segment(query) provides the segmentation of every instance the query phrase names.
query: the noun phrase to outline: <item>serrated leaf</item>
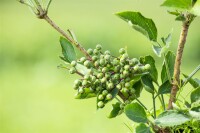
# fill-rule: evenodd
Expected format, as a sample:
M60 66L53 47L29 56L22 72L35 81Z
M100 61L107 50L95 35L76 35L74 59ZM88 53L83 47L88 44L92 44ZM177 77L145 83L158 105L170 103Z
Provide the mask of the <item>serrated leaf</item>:
M135 122L140 123L146 123L148 121L145 110L143 108L140 104L136 103L130 103L132 104L127 104L129 105L125 106L125 113L128 118Z
M109 115L108 118L113 118L119 115L120 109L121 111L120 104L118 101L117 103L113 104L112 105L112 110Z
M173 110L170 110L166 111L161 114L156 118L154 122L155 122L156 125L164 127L171 127L183 124L184 123L191 120L191 118L189 116L177 111Z
M122 12L115 14L130 24L134 29L138 31L144 35L151 41L157 41L157 29L155 25L155 24L152 19L146 18L139 12L125 11L126 12Z
M150 127L148 127L144 124L143 123L139 124L136 128L136 133L152 133Z
M191 10L192 13L197 16L200 16L200 0L197 0L192 9Z
M199 100L200 100L200 87L196 88L196 89L192 91L191 96L190 94L191 103L193 103Z
M167 94L171 92L171 88L172 86L170 82L169 81L168 79L167 81L160 86L158 92L158 94Z
M175 55L172 51L168 51L168 52L165 57L165 62L164 60L161 72L161 77L162 83L166 82L168 79L170 81L172 79L174 70L175 56ZM167 69L166 67L167 65Z
M80 93L82 94L78 93L75 95L75 99L86 99L96 97L96 94L92 92L91 91L89 88L85 88L84 91L85 89L84 93Z
M143 76L141 79L142 84L146 91L148 91L148 92L153 94L154 92L154 86L152 81L150 77L148 76Z
M76 60L76 54L74 49L72 45L68 40L63 37L60 37L60 42L62 49L62 53L64 57L65 61L70 62Z
M187 9L188 10L192 8L192 0L167 0L160 6L164 6L177 9Z
M189 79L189 76L185 74L182 75L186 78L186 79L185 83L189 82L194 88L196 88L200 86L200 81L197 79L193 79L191 76Z
M149 55L148 56L142 57L140 57L140 62L143 64L150 64L151 67L149 71L149 74L153 82L154 81L156 84L157 82L158 76L158 72L156 66L155 65L155 61L153 57Z

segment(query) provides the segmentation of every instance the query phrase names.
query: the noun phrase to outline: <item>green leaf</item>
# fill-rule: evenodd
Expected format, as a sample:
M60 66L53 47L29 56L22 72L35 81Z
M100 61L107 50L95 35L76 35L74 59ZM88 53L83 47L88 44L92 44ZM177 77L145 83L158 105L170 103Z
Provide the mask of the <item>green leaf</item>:
M197 0L192 9L191 10L192 13L197 16L200 16L200 0Z
M146 91L148 91L148 92L153 94L154 92L154 88L153 83L150 77L148 76L143 76L141 79L142 84Z
M200 86L200 80L196 79L193 79L191 76L189 79L189 76L184 74L183 75L186 79L184 83L190 82L189 83L195 88L196 88Z
M159 57L161 57L162 53L162 47L154 45L152 45L153 50L155 54Z
M132 89L135 89L135 94L136 98L140 97L140 95L142 91L143 87L141 81L139 81L135 83L132 87Z
M108 118L113 118L119 115L120 109L121 111L120 104L118 101L117 103L113 104L112 105L112 110L109 115Z
M85 88L85 90L84 88L85 92L81 94L79 93L78 92L75 96L75 99L86 99L94 97L96 97L96 94L92 92L91 92L89 88Z
M76 54L74 49L72 45L68 40L63 37L60 37L60 42L62 49L62 53L64 57L65 61L69 62L70 63L72 61L76 60Z
M195 119L198 120L200 120L200 112L193 111L189 111L190 116Z
M125 11L126 12L122 12L115 14L130 24L134 29L138 31L144 35L151 41L156 41L157 39L157 29L154 22L153 23L152 19L146 18L140 13L139 12Z
M136 103L130 103L132 104L127 104L129 105L125 106L125 113L128 118L135 122L140 123L146 123L148 121L145 110L143 108L140 104Z
M190 94L191 103L193 103L199 100L200 100L200 87L196 88L196 89L192 91L191 96Z
M177 9L191 9L192 5L192 0L167 0L160 6L164 6Z
M167 81L160 86L158 92L158 94L167 94L171 92L171 88L172 86L170 82L169 81L168 79Z
M166 82L168 79L170 81L172 79L174 70L175 56L175 55L172 51L168 51L168 52L165 57L165 62L164 60L161 72L161 77L162 83ZM166 67L167 65L167 69Z
M149 74L153 82L154 81L156 84L157 82L158 76L158 72L156 66L155 65L155 61L153 57L149 55L148 56L142 57L140 57L140 62L143 64L150 64L151 68L149 72Z
M143 123L139 124L136 128L136 133L152 133L150 127L148 127L144 124Z
M189 116L177 111L173 110L170 110L166 111L161 114L156 118L154 122L155 122L156 125L164 127L170 127L180 125L188 121L190 121L191 118Z
M88 69L84 66L78 63L77 64L75 67L77 71L84 75L88 74L90 71L89 69Z

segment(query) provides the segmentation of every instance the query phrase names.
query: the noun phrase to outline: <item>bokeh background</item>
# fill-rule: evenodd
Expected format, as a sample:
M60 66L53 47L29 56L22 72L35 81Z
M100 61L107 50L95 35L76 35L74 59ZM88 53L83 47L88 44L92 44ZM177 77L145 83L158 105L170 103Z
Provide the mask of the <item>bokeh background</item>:
M61 50L58 39L60 35L49 26L45 21L37 19L29 10L26 6L20 4L14 0L0 0L0 133L125 133L129 132L128 128L123 124L133 124L123 115L111 120L106 117L111 109L111 103L104 110L96 111L95 99L85 100L75 100L74 97L75 92L72 88L73 80L77 78L76 76L70 76L66 70L57 69L57 66L63 62L58 58L61 54ZM129 10L140 11L146 16L154 20L158 28L159 38L167 35L173 28L173 38L170 50L175 50L179 35L181 26L181 22L175 22L174 17L167 14L166 9L159 6L164 0L53 0L52 4L49 11L49 16L61 27L66 30L69 28L75 32L78 39L86 48L93 47L98 43L102 44L104 50L109 49L113 54L117 54L118 49L122 47L127 47L129 54L133 57L137 57L149 54L155 56L152 51L150 42L141 34L133 30L123 21L114 15L115 12ZM190 29L183 59L183 63L182 70L187 74L191 73L196 66L200 63L200 32L199 28L200 20L198 17L193 23ZM148 107L151 107L151 102L147 98L148 94L144 92L142 99ZM157 65L160 70L163 61L162 60L156 57ZM195 76L200 78L200 72ZM188 85L188 92L190 88Z

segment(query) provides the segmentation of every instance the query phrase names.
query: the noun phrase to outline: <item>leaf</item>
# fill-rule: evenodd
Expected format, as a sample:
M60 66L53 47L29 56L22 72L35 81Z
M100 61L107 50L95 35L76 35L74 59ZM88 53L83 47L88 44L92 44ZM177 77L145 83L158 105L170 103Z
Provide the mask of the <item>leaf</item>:
M180 125L188 121L190 121L191 118L189 116L177 111L173 110L170 110L166 111L161 114L156 118L154 122L155 122L156 125L164 127L170 127Z
M162 53L162 47L154 45L152 45L153 50L155 54L159 57L161 57Z
M139 81L135 83L132 87L132 89L135 89L135 94L136 98L140 97L140 95L142 91L143 87L141 81Z
M160 86L158 92L158 94L167 94L171 92L171 88L172 86L170 82L169 81L168 79L167 81Z
M195 119L198 120L200 120L200 112L193 111L189 111L190 116Z
M134 29L138 31L144 35L151 41L156 41L157 39L157 29L154 22L153 23L152 19L146 18L139 12L125 11L126 12L122 12L115 14L118 16L122 19L129 23Z
M164 6L177 9L191 9L192 5L192 0L167 0L160 6Z
M88 69L84 66L78 63L77 64L75 67L77 71L84 75L88 74L90 71L89 69Z
M75 99L86 99L94 97L96 97L96 94L92 92L91 92L89 88L85 88L85 90L84 88L85 92L80 94L81 93L77 93L75 96Z
M200 100L200 87L196 88L196 89L192 91L191 96L190 94L191 103L193 103L199 100Z
M148 90L148 92L153 94L154 92L154 88L152 80L148 77L150 76L143 76L141 79L141 81L143 85L143 87L144 87L147 92Z
M68 40L63 37L60 37L60 42L62 49L62 53L64 57L65 61L70 62L74 61L75 59L76 61L76 54L74 49L72 45Z
M166 47L169 48L169 46L171 42L172 37L172 33L169 33L167 37L166 38L162 38L162 40Z
M172 51L168 51L168 52L165 57L165 62L164 60L161 72L161 77L162 83L166 82L168 79L170 81L172 79L174 70L175 56L175 55ZM167 69L166 67L167 65Z
M140 123L146 123L148 121L145 110L143 108L140 104L136 103L130 103L132 104L127 104L129 105L125 106L125 113L128 118L135 122Z
M192 13L197 16L200 16L200 0L197 0L192 9L191 10Z
M136 133L152 133L150 127L148 127L144 124L143 123L139 124L136 128Z
M112 110L109 115L108 118L113 118L119 115L120 109L121 111L120 104L118 101L117 103L113 104L112 105Z
M186 79L184 82L185 85L188 81L194 88L196 88L200 86L200 80L198 79L193 79L191 76L189 79L189 76L184 74L183 75Z
M153 82L154 81L156 84L157 82L158 76L158 72L156 66L155 65L155 61L153 57L149 55L148 56L142 57L140 57L140 62L143 64L150 64L151 67L149 71L149 74Z

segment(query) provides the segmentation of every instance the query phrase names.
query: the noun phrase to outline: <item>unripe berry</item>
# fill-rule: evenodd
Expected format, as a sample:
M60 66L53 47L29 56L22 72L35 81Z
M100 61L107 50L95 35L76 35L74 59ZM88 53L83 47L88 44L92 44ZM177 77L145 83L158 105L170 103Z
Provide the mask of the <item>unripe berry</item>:
M69 72L70 74L74 74L76 71L77 70L73 67L71 68L70 68Z
M76 90L80 87L79 86L75 84L74 83L73 89Z
M107 80L104 76L101 80L101 83L105 83Z
M83 88L79 88L78 92L81 94L84 93L84 89Z
M91 55L93 54L93 50L91 48L87 50L87 52L90 56Z
M76 61L72 61L71 64L72 67L74 67L78 64L77 63Z
M109 52L108 50L103 53L106 55L110 55L110 50Z
M96 56L92 56L92 61L97 61L98 59L98 57Z
M108 88L109 90L114 88L114 84L113 83L109 83L108 86Z
M111 100L113 96L111 94L107 94L106 97L107 100Z
M106 79L110 78L110 74L108 73L106 73L105 76Z
M85 80L90 80L91 78L89 74L86 74L84 77Z
M101 101L100 100L97 104L97 105L99 108L103 108L104 107L104 103Z
M97 61L95 61L94 66L97 67L101 64L100 63L97 59Z
M130 93L131 91L131 94L135 94L136 90L135 89L131 89Z
M82 81L78 79L74 81L74 83L76 86L80 86L82 82L80 82Z
M99 85L96 89L98 91L100 91L102 89Z
M100 65L102 66L106 65L106 61L104 59L100 59Z
M119 84L115 87L120 90L122 88L121 84Z
M137 64L135 67L134 65L134 70L137 71L139 70L139 66Z
M105 56L104 58L108 61L109 59L110 61L111 56L108 54L106 55Z
M129 65L125 65L124 68L125 70L129 70L130 68L130 66Z
M108 68L106 67L105 66L102 70L103 74L104 73L108 72Z
M123 74L125 77L129 75L129 73L126 69L125 71L124 69Z
M122 55L122 58L127 59L128 57L128 53L127 55L126 53Z
M83 80L82 85L85 86L89 83L88 82L87 80Z
M102 47L99 43L97 46L96 44L96 49L99 50L103 49L102 48Z
M126 104L121 103L123 104L120 104L120 109L124 109L125 105Z
M139 63L138 59L134 58L129 61L129 62L131 66L133 66Z
M109 93L108 92L107 90L103 90L102 94L105 96Z
M120 71L120 66L115 66L114 68L114 72L116 72L116 73Z
M150 64L146 64L144 67L144 69L148 71L148 70L152 69L151 68Z
M125 87L129 88L130 87L130 83L128 81L126 84L125 82Z
M113 78L117 80L121 79L120 78L120 75L119 74L115 74Z
M123 81L128 82L131 80L130 77L128 77Z
M114 66L120 65L119 64L119 60L116 58L115 58L112 63Z
M99 50L95 49L93 51L94 54L98 55L99 54Z
M87 58L83 57L81 59L80 57L80 62L83 63L87 60L85 59Z
M88 67L92 64L89 63L91 62L87 60L84 62L84 66Z
M121 48L119 51L120 54L123 54L127 51L123 48Z
M94 76L91 77L92 82L95 82L96 81L96 77Z
M104 97L101 93L98 97L98 100L103 100L104 98Z
M103 78L103 73L98 73L97 77L100 79Z

